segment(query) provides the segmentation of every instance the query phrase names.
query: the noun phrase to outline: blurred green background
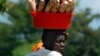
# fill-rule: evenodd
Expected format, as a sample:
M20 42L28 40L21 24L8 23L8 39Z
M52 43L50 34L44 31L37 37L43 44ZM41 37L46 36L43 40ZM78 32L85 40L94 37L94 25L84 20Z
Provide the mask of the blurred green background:
M12 1L14 0L0 0L0 19L1 19L6 22L0 22L0 56L24 56L24 55L29 53L32 52L32 47L37 41L41 39L42 31L41 29L35 29L33 26L32 21L32 17L29 12L30 12L29 6L26 0L21 0L13 2ZM69 38L66 44L65 52L65 56L100 56L100 27L96 28L94 27L99 24L98 23L98 22L92 25L92 27L90 27L91 22L93 22L95 20L100 21L100 15L99 11L98 13L93 13L92 8L88 7L83 9L85 3L84 2L81 8L80 6L80 2L81 4L80 0L77 0L76 10L75 8L76 15L74 17L73 15L72 21L72 25L68 32L69 32ZM7 20L4 19L6 16ZM89 5L91 4L86 3ZM92 0L87 0L90 1Z

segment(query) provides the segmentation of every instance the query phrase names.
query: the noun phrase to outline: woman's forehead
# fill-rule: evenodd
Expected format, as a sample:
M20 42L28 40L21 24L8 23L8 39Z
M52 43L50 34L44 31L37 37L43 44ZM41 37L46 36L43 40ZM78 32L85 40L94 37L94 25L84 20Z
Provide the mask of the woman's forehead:
M59 35L61 36L58 36L57 40L65 40L65 36L63 35Z

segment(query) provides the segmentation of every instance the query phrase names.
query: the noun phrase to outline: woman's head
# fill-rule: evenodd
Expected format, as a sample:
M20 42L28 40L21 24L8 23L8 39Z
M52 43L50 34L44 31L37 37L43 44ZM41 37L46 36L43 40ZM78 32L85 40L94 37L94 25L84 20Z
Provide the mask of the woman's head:
M43 33L42 40L45 48L50 50L54 50L62 53L64 51L65 43L66 40L68 36L66 34L66 30L65 29L61 30L63 29L59 30L53 29L49 30L51 29L45 29Z

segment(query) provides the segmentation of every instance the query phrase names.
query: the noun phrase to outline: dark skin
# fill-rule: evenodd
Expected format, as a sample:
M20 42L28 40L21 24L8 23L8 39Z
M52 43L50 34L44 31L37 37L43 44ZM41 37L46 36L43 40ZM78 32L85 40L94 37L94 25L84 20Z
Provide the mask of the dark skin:
M44 47L49 50L53 50L59 52L63 55L64 51L65 43L67 39L68 35L66 34L66 30L64 29L44 29L43 32L44 32L42 38L43 44L44 42Z
M65 43L66 40L64 35L62 35L58 37L56 41L55 39L54 50L59 52L63 54L64 53Z

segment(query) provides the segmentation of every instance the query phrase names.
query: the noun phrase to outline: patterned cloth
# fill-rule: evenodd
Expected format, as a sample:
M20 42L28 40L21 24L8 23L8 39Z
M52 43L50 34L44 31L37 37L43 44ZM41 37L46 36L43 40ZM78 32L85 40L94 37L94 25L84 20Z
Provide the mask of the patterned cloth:
M35 44L32 48L32 52L34 52L42 48L43 48L43 44L41 40L39 42Z

